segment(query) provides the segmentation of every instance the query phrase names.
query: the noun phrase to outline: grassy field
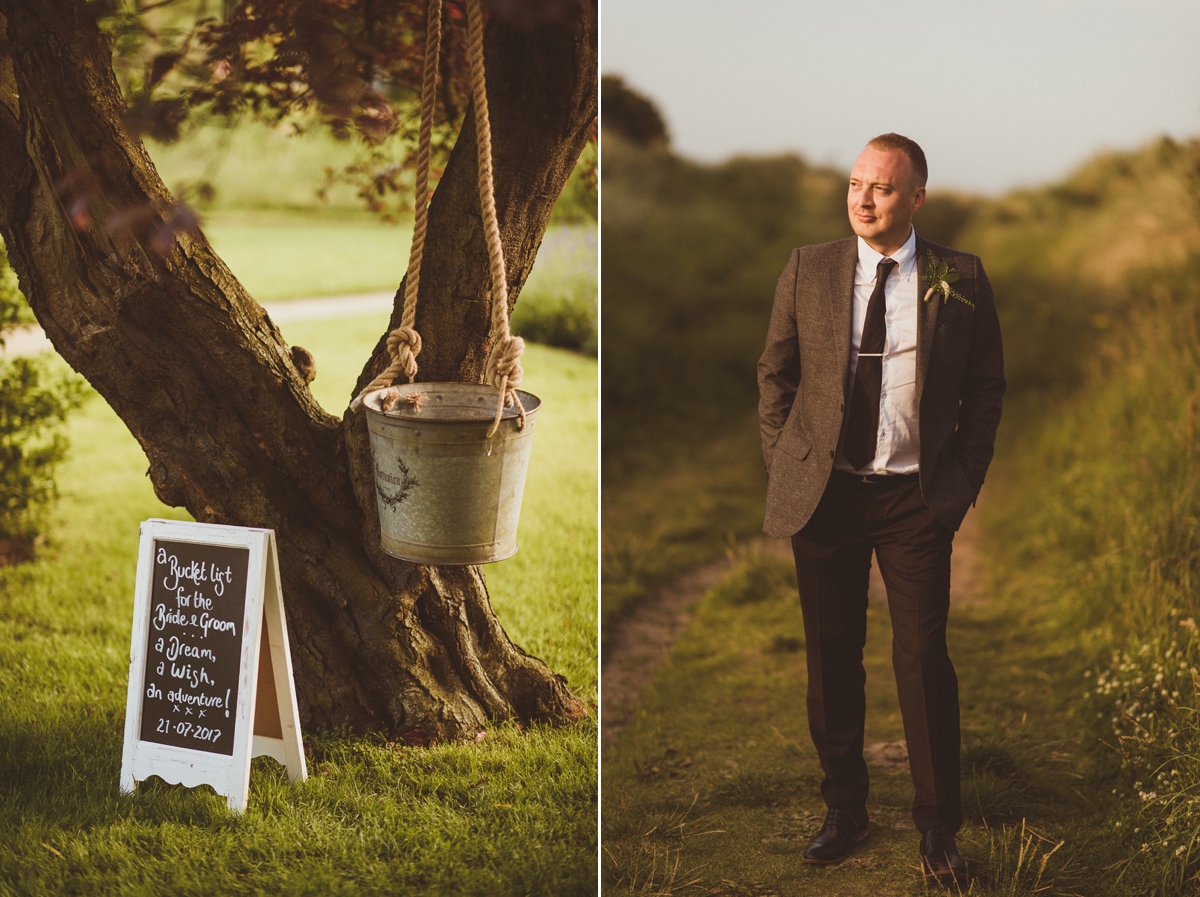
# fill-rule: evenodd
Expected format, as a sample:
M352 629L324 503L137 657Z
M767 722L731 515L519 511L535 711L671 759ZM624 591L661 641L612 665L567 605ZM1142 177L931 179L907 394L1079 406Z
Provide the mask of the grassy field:
M396 290L406 268L411 238L411 225L391 225L363 215L345 213L259 212L216 212L206 215L202 227L214 248L254 298L262 303L296 298Z
M629 468L614 474L617 462L607 458L603 515L604 538L602 562L601 624L604 631L648 594L683 571L710 560L761 532L766 476L761 464L754 466L759 444L756 418L745 413L733 416L719 436L699 437L684 448L671 441L634 458L627 452L621 461Z
M258 302L272 302L308 297L396 291L407 266L412 226L388 224L362 214L265 211L211 212L202 228L217 252ZM511 321L514 332L530 340L596 354L597 342L597 232L594 223L552 225L545 235L534 267L518 299Z
M412 148L395 137L378 148L369 148L357 137L337 141L314 119L291 119L277 126L244 119L231 128L217 120L186 130L182 139L170 145L147 141L147 148L163 181L176 197L205 211L220 212L267 210L318 213L364 214L366 206L353 184L327 182L328 173L340 174L348 167L368 162L375 151L386 164L398 164ZM584 148L580 161L556 202L553 220L557 223L595 221L597 217L596 191L585 186L584 169L595 166L596 147L593 142ZM397 218L411 216L412 181L405 179L401 193L384 197L385 209ZM201 203L198 188L202 183L211 188L211 196Z
M396 290L406 269L411 242L411 225L392 225L360 214L263 211L214 212L205 217L203 228L214 248L255 299L263 303L302 297ZM572 293L590 285L594 297L596 254L595 226L589 225L559 225L549 229L521 298L546 293Z
M368 292L395 292L406 269L411 243L411 213L395 209L398 224L390 224L366 210L352 188L343 185L332 188L323 200L318 195L327 168L339 169L358 160L366 150L357 140L337 141L315 125L297 136L289 123L276 127L246 121L236 128L205 125L173 145L146 145L163 180L181 200L197 205L196 185L206 181L216 192L211 202L199 205L205 235L253 297L261 302ZM596 205L594 193L583 188L582 167L595 159L595 146L590 144L558 201L535 264L519 298L512 320L513 331L533 341L596 354L598 329ZM398 155L404 148L389 144L387 151Z
M158 503L145 477L145 456L107 406L94 396L71 421L72 452L58 479L62 496L36 562L0 571L0 894L592 894L596 878L596 719L555 730L496 724L481 743L418 749L330 732L304 733L311 779L299 789L289 788L281 766L260 757L254 764L248 812L232 818L208 787L188 790L151 781L130 798L117 793L138 523L150 516L180 516ZM517 557L486 570L494 607L513 639L564 673L578 694L593 704L596 694L596 363L578 355L531 345L525 354L526 385L545 400L535 439ZM345 406L354 378L385 323L352 319L290 324L285 336L309 348L319 360L315 394L335 414Z
M1200 813L1200 731L1195 723L1200 701L1197 574L1200 570L1200 468L1197 461L1196 423L1200 378L1200 259L1157 273L1140 272L1125 287L1129 311L1125 324L1100 343L1099 357L1076 393L1025 403L1014 409L1021 424L999 460L1002 485L993 528L994 561L1006 587L1019 601L1044 600L1076 669L1054 683L1070 707L1072 736L1080 746L1078 768L1088 774L1081 786L1100 812L1095 828L1118 836L1106 856L1079 846L1079 862L1098 870L1091 892L1098 895L1194 894L1200 871Z
M1010 386L998 447L981 510L984 575L978 601L952 609L949 638L962 692L965 824L959 843L978 875L964 894L1126 896L1194 894L1200 880L1200 638L1197 420L1200 416L1200 217L1194 178L1200 145L1163 139L1136 151L1100 156L1060 183L991 200L966 196L930 197L934 218L915 222L924 235L981 254L997 292ZM620 157L613 193L640 181L642 188L618 199L647 206L639 220L690 219L641 250L634 223L604 219L606 303L623 322L622 392L609 393L606 339L605 395L627 422L604 455L604 615L606 630L658 584L725 551L744 558L725 581L702 599L629 723L603 746L603 883L611 894L926 894L916 870L917 837L908 817L908 772L873 767L872 836L845 864L834 869L803 868L799 857L824 816L804 709L804 639L791 571L738 545L762 495L750 383L756 356L741 328L765 332L775 271L745 253L732 262L691 250L735 225L736 213L713 215L739 171L791 177L804 202L782 204L820 226L822 185L798 160L746 159L700 168L660 150ZM877 603L870 611L868 743L902 738L890 668L888 618ZM802 232L783 210L761 203L737 238ZM705 328L732 328L733 317L700 319L708 301L724 296L741 316L731 338L715 344ZM675 381L656 346L666 343L695 365ZM639 355L666 386L638 394ZM687 287L650 306L655 284ZM756 305L742 291L758 283ZM609 225L628 232L611 240ZM1108 248L1093 266L1095 246Z

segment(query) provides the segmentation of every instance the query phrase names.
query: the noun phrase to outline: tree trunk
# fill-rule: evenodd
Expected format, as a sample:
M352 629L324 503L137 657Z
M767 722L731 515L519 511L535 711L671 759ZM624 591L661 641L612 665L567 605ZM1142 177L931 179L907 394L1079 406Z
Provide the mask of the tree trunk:
M78 0L0 0L0 228L24 292L55 348L109 403L145 449L155 493L168 505L184 507L200 521L273 528L277 535L302 723L384 731L415 741L451 739L473 733L488 718L575 718L584 711L563 679L509 641L491 608L481 571L474 567L428 567L401 562L382 553L364 419L351 412L341 422L318 407L278 330L199 234L179 233L153 251L154 231L173 203L140 141L122 129L124 107L104 40ZM485 38L498 205L513 302L530 269L553 205L581 150L596 109L595 18L578 15L573 21L525 32L493 20ZM417 323L424 340L420 379L482 382L489 314L488 268L477 199L474 132L470 114L432 204ZM361 382L386 364L382 337ZM139 226L137 210L159 210Z

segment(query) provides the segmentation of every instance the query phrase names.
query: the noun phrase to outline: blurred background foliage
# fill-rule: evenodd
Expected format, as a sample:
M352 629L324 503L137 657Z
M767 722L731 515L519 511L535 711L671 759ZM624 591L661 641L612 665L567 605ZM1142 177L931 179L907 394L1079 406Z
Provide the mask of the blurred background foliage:
M1099 154L1059 183L988 197L933 191L914 225L927 238L981 255L995 290L1003 331L1009 390L982 513L989 584L1000 600L1036 610L1038 632L1012 633L1010 663L1036 641L1066 663L1067 677L1048 680L1065 715L1085 803L1068 808L1061 797L1031 793L1027 810L1068 841L1070 875L1039 885L1056 894L1087 881L1095 894L1190 894L1200 877L1200 647L1195 620L1200 613L1200 434L1200 142L1162 138L1136 150ZM603 615L606 631L652 590L693 565L720 557L760 531L764 480L757 435L755 373L778 275L794 246L850 236L844 201L844 173L808 164L798 157L740 158L703 166L672 155L665 127L654 128L653 107L617 78L604 78L602 96L604 197L602 275L605 284L603 370Z
M84 397L84 380L44 358L7 358L0 355L0 565L28 560L52 499L58 494L54 475L68 448L65 426L67 413L80 405ZM15 272L10 267L4 245L0 240L0 351L4 345L4 333L12 327L32 323L33 315L20 292Z
M770 303L778 273L794 246L840 238L851 233L844 209L842 174L831 169L811 167L797 156L734 160L715 166L698 165L671 154L663 131L648 129L618 78L603 79L603 124L605 346L602 362L605 402L605 456L612 461L646 437L644 423L649 417L673 430L693 420L698 410L709 409L708 418L721 417L721 408L756 401L755 361L762 348L763 301ZM621 114L608 113L615 94Z
M733 489L728 523L682 524L665 537L665 552L642 546L652 565L668 564L671 544L691 531L711 552L730 539L755 532L761 509L760 474L745 472L730 485L728 463L700 461L701 449L755 431L756 371L777 277L794 246L849 237L843 172L808 164L797 156L734 159L718 165L700 165L673 155L656 110L617 77L603 78L604 207L602 276L605 283L603 377L605 509L618 515L610 523L614 587L604 598L640 594L657 573L638 585L620 579L638 576L616 558L658 524L645 518L625 526L627 483L638 483L644 473L661 480L682 464L696 464L701 491ZM1010 401L1068 389L1080 384L1105 336L1123 327L1146 271L1182 266L1200 247L1195 215L1196 146L1164 139L1134 152L1099 155L1060 184L991 198L933 191L914 224L927 239L980 254L995 288L1003 328ZM685 551L684 566L699 555ZM689 517L662 510L660 517Z

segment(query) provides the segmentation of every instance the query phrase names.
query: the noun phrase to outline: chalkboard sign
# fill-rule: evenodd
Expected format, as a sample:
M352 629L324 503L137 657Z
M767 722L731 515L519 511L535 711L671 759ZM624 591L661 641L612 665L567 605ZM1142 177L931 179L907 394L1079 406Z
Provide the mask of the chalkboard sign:
M249 549L160 540L155 542L151 597L151 615L147 635L140 740L233 755L233 710L236 706L242 642L239 632L244 618Z
M287 765L293 782L306 779L273 530L268 530L151 519L142 524L134 615L121 787L127 793L150 774L190 786L206 783L225 796L232 810L245 809L251 757L266 754Z

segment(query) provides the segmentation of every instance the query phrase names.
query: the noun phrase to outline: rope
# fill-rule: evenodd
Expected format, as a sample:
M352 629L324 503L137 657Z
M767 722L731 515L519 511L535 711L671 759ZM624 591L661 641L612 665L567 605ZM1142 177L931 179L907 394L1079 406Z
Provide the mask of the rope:
M496 414L486 435L489 439L498 429L505 407L517 406L520 430L526 426L526 412L515 393L524 376L520 361L525 342L510 331L506 271L495 205L491 136L484 67L482 14L479 0L467 0L468 24L468 51L476 125L478 181L484 234L489 256L492 302L490 339L492 344L485 366L485 376L499 392ZM433 108L436 94L437 59L440 42L440 20L441 0L429 0L417 174L414 232L406 283L405 300L400 327L388 334L387 351L394 361L358 394L350 406L357 411L366 393L391 385L401 371L413 382L417 372L416 356L421 350L421 338L414 328L419 272L427 228L428 206L428 176Z
M351 403L351 409L357 411L367 393L391 385L400 373L404 373L409 382L414 382L418 369L416 357L421 352L422 340L414 327L421 266L428 222L429 191L428 187L431 150L432 121L436 99L436 87L441 34L441 0L428 0L426 44L423 65L423 77L414 203L414 229L408 267L405 279L405 297L400 326L389 333L386 345L392 363L369 383Z
M495 205L491 139L483 56L483 30L480 0L467 0L468 22L468 51L476 125L478 160L478 176L484 234L489 254L492 291L491 349L486 362L486 377L500 391L496 414L486 436L491 437L499 426L504 408L516 405L520 416L519 429L523 429L526 422L525 411L515 392L522 380L523 372L519 360L524 348L523 340L512 335L509 325L506 272Z

